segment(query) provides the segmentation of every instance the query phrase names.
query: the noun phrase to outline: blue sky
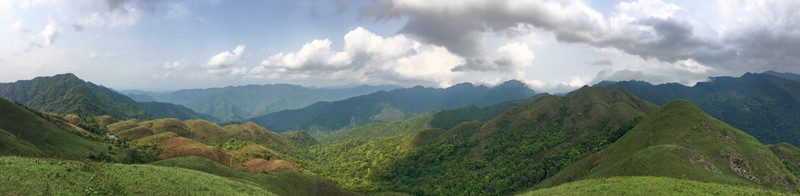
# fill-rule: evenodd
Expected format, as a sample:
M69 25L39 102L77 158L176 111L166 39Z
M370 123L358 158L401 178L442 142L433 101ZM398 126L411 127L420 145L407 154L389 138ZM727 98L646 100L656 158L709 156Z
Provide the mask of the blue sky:
M792 1L762 0L724 1L588 1L484 0L450 1L396 0L361 1L356 0L304 1L232 1L210 0L178 1L136 0L0 0L0 40L6 45L0 49L0 83L70 72L88 81L117 89L170 90L252 84L287 83L321 87L355 84L388 84L444 87L463 82L494 84L511 79L524 81L537 91L562 92L605 80L643 80L655 83L676 82L691 85L708 77L774 70L784 72L800 72L800 15L800 3Z

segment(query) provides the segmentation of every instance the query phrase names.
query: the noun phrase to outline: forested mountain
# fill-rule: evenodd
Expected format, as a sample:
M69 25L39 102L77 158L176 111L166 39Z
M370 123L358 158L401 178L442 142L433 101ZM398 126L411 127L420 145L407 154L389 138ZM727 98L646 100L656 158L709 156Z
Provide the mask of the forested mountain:
M348 88L312 88L287 84L271 84L265 85L230 86L222 88L188 89L170 92L122 91L137 101L144 102L158 101L183 105L197 112L210 115L223 121L236 120L243 120L283 110L301 108L320 101L334 101L384 90L392 90L400 87L389 85L373 86L365 85Z
M314 135L321 143L325 143L345 140L350 139L359 139L367 141L383 137L389 137L414 133L432 128L446 129L450 129L461 123L473 121L485 122L494 118L513 107L523 105L532 99L521 99L511 100L488 106L483 107L479 107L472 105L456 109L439 111L432 115L425 115L401 121L380 123L382 122L375 122L364 125L351 128L346 128L331 132L318 132ZM546 94L540 94L535 97L548 95Z
M404 136L378 139L366 142L361 140L347 140L326 145L312 147L309 151L309 158L318 168L314 170L331 177L346 188L365 192L390 191L409 193L416 195L502 195L520 191L556 174L559 170L587 155L599 151L623 135L648 113L658 106L637 98L621 88L585 87L564 97L554 96L545 96L534 99L521 106L512 108L486 123L474 122L463 123L447 131L440 129L430 129Z
M458 84L445 89L417 87L378 92L334 102L320 102L300 109L282 111L250 119L252 121L269 129L280 132L294 130L305 130L311 133L333 131L348 126L356 126L376 122L392 122L413 117L417 114L438 110L454 109L470 105L486 106L509 100L520 99L527 99L536 93L520 81L511 80L494 87L477 86L467 83Z
M156 118L176 118L180 120L199 119L207 120L214 122L220 122L221 120L212 116L205 114L201 114L194 111L181 105L174 104L170 103L156 102L135 102L136 106L141 109L151 114Z
M12 83L0 83L0 96L14 102L19 102L26 106L39 110L50 112L65 114L69 113L88 116L92 116L109 115L115 118L122 119L135 118L144 119L151 118L153 116L138 108L133 100L126 96L105 87L96 85L90 82L85 82L72 74L68 73L66 74L61 74L50 77L38 77L31 80L22 80Z
M639 81L609 82L601 82L598 86L620 86L635 94L639 97L659 105L662 105L673 99L687 99L712 116L737 128L755 137L764 144L773 144L781 142L786 142L796 145L800 145L800 115L797 115L800 110L800 82L785 79L766 74L759 74L747 73L740 77L713 77L707 82L700 82L692 87L685 86L675 83L655 85Z
M771 75L777 77L800 82L800 74L791 73L787 72L781 73L773 71L767 71L762 74L764 74Z
M754 187L763 187L774 190L792 191L796 190L800 182L770 150L751 136L706 114L690 102L685 100L675 100L669 102L650 114L635 127L606 149L585 158L571 165L539 186L545 187L582 179L619 176L658 176L724 184L733 184Z

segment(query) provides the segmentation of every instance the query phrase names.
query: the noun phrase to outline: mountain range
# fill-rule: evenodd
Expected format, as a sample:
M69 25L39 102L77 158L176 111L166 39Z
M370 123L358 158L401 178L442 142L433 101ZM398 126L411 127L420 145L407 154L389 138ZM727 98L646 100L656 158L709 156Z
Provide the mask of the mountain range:
M699 82L695 85L690 87L675 83L671 83L655 85L640 81L602 82L598 86L618 86L623 87L639 97L659 105L665 104L671 100L678 99L687 99L712 116L721 120L755 137L761 142L767 144L774 144L782 142L786 142L796 145L800 145L800 115L796 115L800 110L800 82L774 76L770 74L747 73L740 77L712 77L706 82Z
M453 109L471 105L486 106L514 99L526 99L537 94L536 92L527 87L523 82L512 80L493 87L482 85L478 86L468 83L457 84L451 87L442 89L436 88L427 88L419 86L411 88L396 89L391 91L382 91L366 95L359 96L333 102L319 102L300 109L280 111L248 120L272 130L280 132L294 130L305 130L310 133L329 132L350 126L354 127L374 122L392 122L407 119L419 114L442 110Z
M269 84L263 85L230 86L222 88L188 89L170 92L122 91L128 96L139 102L152 102L156 101L176 104L185 106L197 112L209 115L222 121L243 120L284 110L301 108L320 101L334 101L375 92L400 88L399 86L389 85L372 86L364 85L347 88L315 88L286 84Z

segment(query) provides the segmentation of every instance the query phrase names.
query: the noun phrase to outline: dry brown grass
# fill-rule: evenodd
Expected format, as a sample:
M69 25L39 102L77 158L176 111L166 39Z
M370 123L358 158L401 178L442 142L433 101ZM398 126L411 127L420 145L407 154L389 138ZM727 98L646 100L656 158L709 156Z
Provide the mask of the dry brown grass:
M154 131L148 128L144 127L137 127L129 129L116 133L115 136L116 136L123 139L133 140L142 138L154 135Z
M252 122L248 122L240 125L229 125L224 127L228 132L229 136L236 139L255 142L255 143L271 147L275 147L277 151L278 150L285 152L290 151L295 149L291 144L286 138L279 134L268 130Z
M191 130L184 123L177 119L173 118L167 118L163 119L158 119L150 121L140 123L141 126L147 127L153 130L155 134L158 134L166 132L172 132L177 134L182 137L191 138Z
M297 168L287 161L278 159L268 160L257 158L255 159L252 159L245 162L244 170L250 172L268 172L280 170L290 170L300 172Z
M218 149L212 146L206 145L187 138L178 137L169 139L158 144L158 146L162 151L159 157L163 159L167 159L175 157L192 156L198 156L206 158L227 166L231 165L232 154L231 154Z
M164 133L158 134L145 137L138 139L137 142L139 145L143 145L158 144L164 141L174 138L179 137L177 134L170 132L166 132Z
M94 119L100 126L107 127L107 126L116 122L116 120L110 116L106 115L101 115L103 116L98 116L94 117Z
M139 124L134 120L125 120L127 121L122 121L111 124L107 126L109 132L115 134L128 129L134 128L139 126Z
M183 122L190 130L192 132L191 137L194 140L206 143L220 142L224 142L228 139L227 130L215 124L205 120L195 119L187 120Z

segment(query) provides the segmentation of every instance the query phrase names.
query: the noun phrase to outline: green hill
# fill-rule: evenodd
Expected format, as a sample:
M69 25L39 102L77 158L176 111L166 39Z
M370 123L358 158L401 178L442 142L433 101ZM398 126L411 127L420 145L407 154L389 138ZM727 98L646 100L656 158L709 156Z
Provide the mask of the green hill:
M527 192L518 195L530 196L541 195L547 196L556 195L659 195L790 195L784 193L739 186L712 183L708 183L663 177L640 176L642 177L617 177L582 180L561 185L554 187Z
M279 132L295 130L304 130L311 133L336 131L344 127L355 127L375 122L383 123L404 120L425 113L441 110L453 109L473 105L481 107L516 99L526 99L536 94L533 90L529 89L524 83L512 80L494 87L477 86L467 83L460 84L444 89L417 87L384 91L333 102L319 102L303 108L294 110L287 110L253 118L249 120L270 129Z
M108 151L108 146L97 142L86 139L76 134L61 128L54 124L37 115L38 111L28 109L4 99L0 98L0 131L0 140L4 141L0 149L0 153L5 155L10 154L24 156L56 156L71 159L82 159L87 157L91 153L96 153Z
M767 146L781 161L786 167L789 171L797 177L800 177L800 149L790 144L786 143L778 143L780 144L770 145Z
M183 105L199 113L210 115L222 121L243 120L279 111L290 109L298 109L320 101L334 101L384 90L392 90L400 87L387 85L381 86L369 86L365 85L349 88L313 88L287 84L270 84L264 85L231 86L222 88L188 89L171 92L158 92L126 91L127 95L141 102L157 101Z
M577 180L617 176L659 176L715 183L739 185L785 191L796 191L798 179L790 173L773 153L753 137L710 116L686 100L673 100L650 114L640 123L621 138L607 148L576 162L537 187L551 186Z
M508 194L525 189L556 173L574 161L606 147L629 130L643 117L657 106L637 98L621 88L585 87L564 97L554 96L545 96L534 99L521 106L513 108L485 123L476 121L463 123L449 130L433 129L421 130L417 133L368 141L353 139L312 146L305 155L313 167L312 171L332 179L346 189L369 193L388 192L401 192L419 195L497 195Z
M397 186L387 187L388 191L404 192L419 195L475 194L482 195L486 194L497 195L508 194L531 186L556 173L567 166L585 156L598 151L612 143L636 124L640 118L656 108L653 104L637 98L622 88L583 87L563 97L553 96L546 96L535 99L522 106L512 108L486 123L464 123L442 134L426 134L436 137L435 142L429 140L415 143L428 144L414 148L408 155L391 166L380 176L384 183Z
M211 195L276 195L255 183L241 180L231 179L188 169L147 165L133 165L101 163L89 161L69 161L53 159L11 157L0 157L0 182L0 193L7 195L188 195L201 193Z
M659 105L662 105L674 99L687 99L712 116L737 128L755 137L764 144L774 144L782 142L790 143L796 146L800 145L800 115L796 115L800 109L800 82L777 77L767 74L759 74L747 73L740 77L711 77L708 82L700 82L691 87L673 83L654 85L645 82L635 81L613 82L600 82L599 86L622 86L639 97Z
M50 77L38 77L31 80L22 80L12 83L0 83L0 96L12 101L21 103L27 106L38 110L63 114L78 114L84 116L94 116L109 115L117 119L124 119L137 118L142 119L151 118L153 117L137 107L133 100L108 88L84 81L72 74L61 74Z
M151 163L152 165L156 165L172 167L177 167L195 170L239 181L252 182L260 187L278 195L296 195L300 196L311 195L356 195L356 194L343 191L327 181L309 175L287 170L277 171L266 173L254 173L241 171L227 167L216 162L203 158L195 156L190 156L186 157L181 157L164 160Z

